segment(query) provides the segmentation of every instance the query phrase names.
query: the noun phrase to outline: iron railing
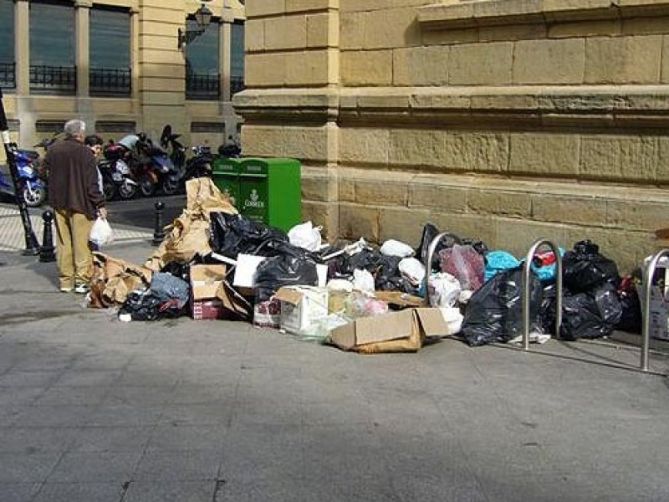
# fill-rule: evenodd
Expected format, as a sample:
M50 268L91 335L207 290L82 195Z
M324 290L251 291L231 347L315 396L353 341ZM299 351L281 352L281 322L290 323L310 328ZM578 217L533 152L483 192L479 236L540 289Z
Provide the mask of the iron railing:
M30 85L31 91L59 93L60 94L75 94L77 85L77 75L76 66L64 66L30 65Z
M190 100L218 100L220 96L220 74L200 74L188 72L186 76L186 98Z
M0 63L0 88L9 89L14 89L16 86L16 63Z
M231 79L231 96L235 94L244 90L245 88L244 81L244 77L242 76L232 76Z
M130 68L91 68L90 73L90 92L92 96L130 96L132 87L131 82L132 73Z

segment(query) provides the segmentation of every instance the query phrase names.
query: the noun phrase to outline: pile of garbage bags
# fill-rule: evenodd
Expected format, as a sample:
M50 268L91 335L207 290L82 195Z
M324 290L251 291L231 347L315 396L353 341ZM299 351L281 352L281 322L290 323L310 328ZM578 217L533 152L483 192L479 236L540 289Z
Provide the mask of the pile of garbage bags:
M523 262L505 250L489 250L485 243L447 233L439 242L426 269L430 243L442 232L433 224L426 224L417 247L392 239L377 247L362 240L335 246L322 242L321 229L306 221L286 233L241 215L207 177L187 182L187 204L182 214L169 226L167 236L155 253L140 267L99 253L95 254L95 273L91 286L90 307L118 306L121 321L152 321L168 317L191 316L195 320L226 319L252 322L258 327L279 329L306 337L328 341L344 349L371 352L419 350L428 337L458 336L471 346L518 341L523 329L522 306ZM561 250L565 293L561 337L569 340L604 337L618 327L636 331L640 323L640 304L632 278L620 279L616 264L601 253L596 243L581 241L570 251ZM531 265L530 316L532 339L544 342L554 330L556 314L556 256L551 252L536 254Z

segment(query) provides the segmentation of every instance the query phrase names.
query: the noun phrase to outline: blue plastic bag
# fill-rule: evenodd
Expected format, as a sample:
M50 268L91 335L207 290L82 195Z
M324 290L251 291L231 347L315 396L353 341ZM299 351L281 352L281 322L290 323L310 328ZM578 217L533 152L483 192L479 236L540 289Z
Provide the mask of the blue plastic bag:
M500 272L516 268L520 265L521 262L508 252L500 250L488 252L485 256L486 262L484 276L485 283L494 277Z

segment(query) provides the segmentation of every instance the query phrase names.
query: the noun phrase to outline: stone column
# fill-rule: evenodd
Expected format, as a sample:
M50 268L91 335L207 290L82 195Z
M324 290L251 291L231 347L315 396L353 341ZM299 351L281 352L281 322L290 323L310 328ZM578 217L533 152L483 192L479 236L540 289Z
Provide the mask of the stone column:
M140 25L139 18L139 9L133 7L130 12L131 16L130 35L130 56L131 78L131 97L134 101L139 99L139 77L140 79L139 70L140 53L139 44L139 29Z
M75 30L76 34L76 54L77 76L77 97L88 97L90 93L90 8L93 6L91 0L77 0L75 4L76 12Z
M15 51L16 75L16 94L19 96L25 96L29 94L30 90L30 43L29 30L30 26L29 15L29 4L28 0L18 0L15 4L15 39L14 43Z
M305 0L298 2L269 2L265 0L248 0L246 4L245 77L246 90L233 98L234 110L245 118L242 130L242 147L245 155L270 157L281 156L297 158L302 162L302 198L303 220L311 220L326 228L328 239L335 239L339 230L338 186L339 98L339 0Z
M219 59L221 82L221 95L220 99L224 102L230 102L231 98L231 25L234 20L230 9L225 9L223 18L220 23L219 52Z

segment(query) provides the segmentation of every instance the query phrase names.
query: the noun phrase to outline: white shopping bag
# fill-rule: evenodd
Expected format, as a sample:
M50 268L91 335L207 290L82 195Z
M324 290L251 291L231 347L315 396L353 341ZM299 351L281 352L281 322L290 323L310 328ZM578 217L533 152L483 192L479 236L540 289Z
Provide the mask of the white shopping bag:
M113 231L110 225L106 219L98 217L94 223L90 233L89 241L100 247L107 245L113 242L114 238Z

